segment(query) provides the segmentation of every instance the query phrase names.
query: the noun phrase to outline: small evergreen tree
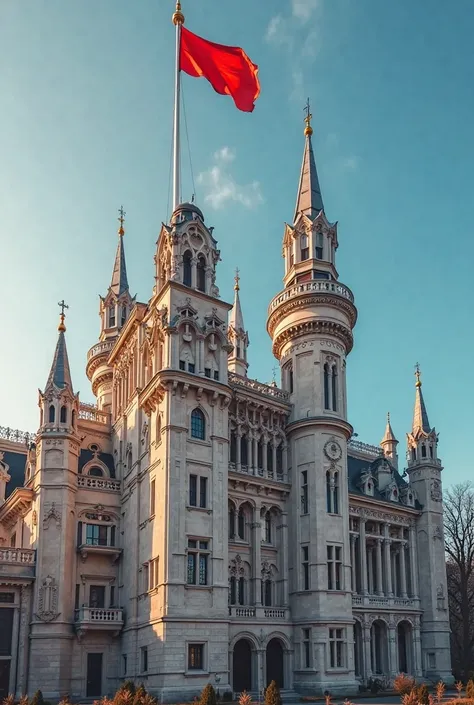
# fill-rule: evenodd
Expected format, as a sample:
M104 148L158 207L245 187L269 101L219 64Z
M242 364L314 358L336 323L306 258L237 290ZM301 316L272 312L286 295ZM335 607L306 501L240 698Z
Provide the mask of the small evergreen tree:
M266 689L265 694L265 698L264 705L282 705L280 690L276 682L273 680Z
M44 700L43 695L41 690L37 690L32 697L30 705L44 705Z
M474 680L472 679L470 680L469 680L466 686L465 693L466 691L466 697L470 699L474 699Z
M217 705L216 694L212 684L207 684L202 691L200 701L200 705Z
M143 685L141 684L136 690L135 692L133 701L133 705L143 705L144 698L146 697L146 691Z
M136 688L134 682L131 680L127 680L120 686L119 691L128 691L131 695L135 696Z
M428 688L426 684L421 684L416 690L416 694L419 705L429 705L429 692Z

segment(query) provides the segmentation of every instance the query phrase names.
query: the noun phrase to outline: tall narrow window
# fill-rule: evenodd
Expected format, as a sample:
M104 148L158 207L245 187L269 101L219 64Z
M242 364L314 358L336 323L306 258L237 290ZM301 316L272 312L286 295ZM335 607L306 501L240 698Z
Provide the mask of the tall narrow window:
M205 440L205 420L204 413L199 409L193 409L191 416L191 437L196 439Z
M421 448L421 452L422 458L426 458L427 457L426 446L425 444L422 444Z
M332 629L329 629L330 660L330 668L340 668L344 666L345 655L344 652L344 630L339 628Z
M333 411L337 411L337 368L335 364L332 368L332 409Z
M238 601L239 605L244 605L245 603L245 580L244 576L239 578L238 587Z
M302 564L303 590L309 590L310 585L309 566L309 546L302 546Z
M189 490L189 506L197 506L197 475L190 475Z
M272 579L268 579L262 582L262 602L264 606L272 606Z
M244 510L241 508L239 509L238 518L238 535L239 539L244 540L245 540L245 514Z
M333 478L333 513L338 514L339 512L339 473L334 471Z
M300 240L301 252L301 261L307 260L309 257L308 237L306 235L302 235Z
M192 266L191 262L192 260L192 255L191 251L187 250L183 256L183 284L186 286L191 287L192 283Z
M236 577L232 576L229 581L229 586L230 592L229 601L231 605L235 605L236 603L236 593L237 581Z
M342 590L342 547L329 545L327 548L327 560L328 582L328 590Z
M323 234L319 231L316 235L316 250L315 248L316 255L316 259L322 260L323 258Z
M60 422L63 423L67 423L67 408L64 404L61 408L60 413Z
M48 418L50 423L54 423L55 419L55 409L54 405L50 405L49 409L49 413Z
M206 288L206 261L203 255L198 256L197 269L197 287L200 291L205 292Z
M293 365L293 364L294 363L291 362L287 363L287 364L284 369L285 375L284 374L287 390L291 393L293 393L294 389Z
M127 316L127 308L124 304L122 307L121 305L121 319L120 324L122 328L125 324Z
M271 516L270 511L267 511L265 515L264 538L265 542L267 543L271 543L272 539L272 527Z
M303 668L311 668L311 629L303 629Z
M301 510L303 514L308 514L308 471L302 471L301 476L301 488L302 492L301 497L301 506L302 504Z
M200 477L200 508L206 508L207 506L207 478L205 477Z
M269 442L267 445L267 470L269 475L273 475L274 471L273 462L273 448L272 446Z
M241 466L245 468L248 464L248 450L247 437L243 434L240 441L241 445Z
M114 304L109 307L108 314L109 324L108 322L109 328L110 328L114 327L116 322L116 317L115 306Z
M327 511L328 513L332 513L332 497L331 478L331 474L328 470L326 473L326 491L327 507Z
M235 431L231 431L230 438L230 462L232 463L236 463L237 455L236 449L237 445L237 439Z
M326 362L324 365L324 408L328 411L330 408L330 381L329 383L330 373L329 366Z
M150 484L150 516L153 516L155 513L156 490L156 483L155 479L153 479Z
M235 520L236 518L235 513L235 509L233 505L231 505L229 509L229 516L228 520L229 526L228 524L229 539L234 539L235 537Z
M187 565L187 583L193 585L198 585L202 586L208 584L208 558L209 554L208 547L208 541L202 541L194 539L188 539L188 548Z

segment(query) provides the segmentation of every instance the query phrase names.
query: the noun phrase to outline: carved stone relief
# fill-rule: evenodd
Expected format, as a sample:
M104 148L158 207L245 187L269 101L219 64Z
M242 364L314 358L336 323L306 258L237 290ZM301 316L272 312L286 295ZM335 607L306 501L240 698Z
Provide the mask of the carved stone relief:
M42 581L39 591L38 607L37 618L45 622L49 622L55 620L59 615L57 610L58 602L58 587L54 577L48 575Z

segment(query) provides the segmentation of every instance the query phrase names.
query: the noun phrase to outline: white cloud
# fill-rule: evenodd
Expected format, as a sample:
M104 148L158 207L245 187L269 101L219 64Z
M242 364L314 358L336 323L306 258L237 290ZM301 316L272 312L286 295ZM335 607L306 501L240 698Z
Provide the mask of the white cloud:
M343 159L342 166L345 171L354 171L358 170L359 166L359 159L357 156L353 155Z
M235 150L225 145L213 155L213 164L207 171L201 172L198 176L198 183L204 187L205 193L205 202L209 203L213 209L218 210L222 208L230 202L236 202L249 209L255 208L264 201L259 182L255 181L245 184L238 184L229 170L229 166L236 157Z
M292 8L292 15L296 18L303 22L308 22L312 17L315 12L321 9L321 0L292 0L291 4Z

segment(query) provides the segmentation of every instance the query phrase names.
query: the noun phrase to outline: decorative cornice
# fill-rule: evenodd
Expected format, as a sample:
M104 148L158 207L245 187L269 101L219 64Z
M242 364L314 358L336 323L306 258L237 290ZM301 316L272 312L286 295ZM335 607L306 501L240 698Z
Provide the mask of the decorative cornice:
M283 346L290 341L309 334L322 334L329 335L336 338L342 342L345 348L346 354L349 354L353 346L353 338L351 330L339 323L317 319L296 324L285 329L273 341L272 351L276 358L280 360ZM268 328L270 333L270 325Z

